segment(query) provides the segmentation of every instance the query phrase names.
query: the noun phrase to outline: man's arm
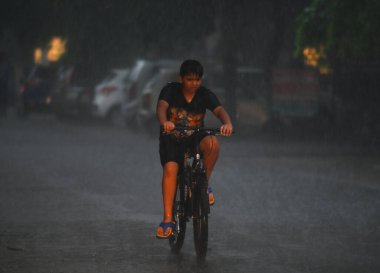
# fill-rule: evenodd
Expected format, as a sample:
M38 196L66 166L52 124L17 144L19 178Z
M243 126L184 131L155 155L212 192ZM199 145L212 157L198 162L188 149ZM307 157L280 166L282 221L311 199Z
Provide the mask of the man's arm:
M172 122L167 120L167 110L169 106L169 105L166 101L161 99L157 102L156 113L157 118L164 131L168 132L174 129L175 126Z
M218 106L213 110L213 114L221 121L223 125L220 127L220 131L222 135L226 136L230 136L232 134L233 130L233 128L230 116L229 115L222 106Z

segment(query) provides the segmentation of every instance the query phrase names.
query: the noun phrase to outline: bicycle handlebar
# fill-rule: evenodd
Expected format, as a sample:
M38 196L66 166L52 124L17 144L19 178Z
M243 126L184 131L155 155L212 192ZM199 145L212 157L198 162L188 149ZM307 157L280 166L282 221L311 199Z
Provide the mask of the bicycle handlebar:
M206 134L221 135L220 130L220 128L211 127L207 127L189 126L177 126L170 132L164 132L161 126L161 132L163 132L165 134L172 134L175 132L185 133L189 131L195 131L192 133L201 132L205 132ZM234 134L234 132L231 133Z

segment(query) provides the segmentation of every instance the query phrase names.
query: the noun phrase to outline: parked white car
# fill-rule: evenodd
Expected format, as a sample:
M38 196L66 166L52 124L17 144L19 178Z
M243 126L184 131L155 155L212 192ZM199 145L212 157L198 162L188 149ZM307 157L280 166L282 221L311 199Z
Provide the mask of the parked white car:
M179 75L178 68L161 68L158 72L144 87L141 92L141 99L139 99L139 102L136 119L137 125L141 128L147 129L149 132L153 127L155 130L157 123L155 114L156 110L156 106L159 94L161 90L167 83L180 80L178 79Z
M107 118L113 125L118 126L124 126L125 124L124 118L121 111L121 105L125 100L126 96L126 92L130 87L131 83L129 77L130 73L130 69L113 69L105 79L95 87L95 92L93 102L93 116L100 118Z
M141 101L142 96L142 91L145 85L155 76L159 73L160 69L165 68L171 68L179 70L180 62L176 60L161 60L157 61L137 60L135 66L131 69L130 78L131 86L127 92L127 96L123 104L122 109L127 125L134 127L137 125L137 114Z

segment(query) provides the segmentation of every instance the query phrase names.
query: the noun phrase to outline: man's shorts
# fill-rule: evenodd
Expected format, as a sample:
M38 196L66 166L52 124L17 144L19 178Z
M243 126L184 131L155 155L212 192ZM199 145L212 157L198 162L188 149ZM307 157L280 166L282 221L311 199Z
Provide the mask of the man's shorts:
M186 138L177 139L171 135L162 135L161 133L159 140L159 150L161 165L164 166L168 162L175 162L182 166L185 152L188 147L193 147L195 143L195 138L190 136ZM208 134L205 134L199 137L199 143L204 137Z

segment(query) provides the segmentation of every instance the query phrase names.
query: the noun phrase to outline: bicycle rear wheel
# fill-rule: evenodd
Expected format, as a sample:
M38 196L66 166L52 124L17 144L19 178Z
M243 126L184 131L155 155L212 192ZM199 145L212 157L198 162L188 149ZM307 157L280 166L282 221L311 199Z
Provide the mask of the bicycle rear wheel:
M178 253L182 247L185 238L186 228L186 222L187 222L185 210L186 199L185 192L185 186L183 182L179 181L177 183L177 188L175 198L173 205L173 216L176 223L176 228L174 234L169 238L169 242L172 252Z
M198 181L198 185L194 199L193 223L194 239L195 248L198 259L203 260L205 259L207 253L208 239L208 221L209 207L207 191L205 185L206 180L202 181Z

